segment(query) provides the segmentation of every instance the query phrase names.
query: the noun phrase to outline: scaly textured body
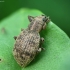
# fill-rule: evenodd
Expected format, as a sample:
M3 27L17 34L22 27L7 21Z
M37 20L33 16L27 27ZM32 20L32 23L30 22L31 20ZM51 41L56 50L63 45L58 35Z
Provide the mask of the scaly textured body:
M33 61L33 57L34 58L39 47L40 39L40 38L39 34L29 30L24 30L26 31L22 31L22 33L17 37L15 45L14 52L16 54L14 54L16 58L17 61L20 65L25 67L27 64L31 62L32 59Z
M13 53L14 56L17 62L20 66L25 67L33 60L37 53L41 51L42 49L40 45L41 40L43 40L43 38L40 38L39 32L46 27L46 20L47 22L49 18L47 16L47 18L43 15L44 16L35 17L35 18L30 16L28 17L31 23L30 24L27 29L23 30L22 31L19 36L15 37L16 42L14 46ZM43 17L45 19L43 22Z

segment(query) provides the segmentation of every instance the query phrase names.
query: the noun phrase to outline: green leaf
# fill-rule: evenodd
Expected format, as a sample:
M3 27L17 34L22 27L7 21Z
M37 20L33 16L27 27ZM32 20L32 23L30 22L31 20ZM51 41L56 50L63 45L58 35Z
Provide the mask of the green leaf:
M33 16L37 16L43 14L43 13L37 10L23 9L23 8L19 10L8 17L2 21L1 20L0 27L0 70L61 70L59 69L64 68L64 62L66 61L64 56L65 54L69 55L68 54L64 52L69 51L70 51L69 48L70 50L70 41L68 36L57 26L51 21L50 21L46 27L47 28L40 33L42 38L43 36L45 39L45 40L43 44L43 48L44 46L45 50L38 54L32 62L25 68L20 67L15 60L13 56L12 51L14 46L15 40L14 41L13 37L19 35L21 31L21 28L25 28L23 29L27 28L27 27L29 23L27 16L29 15Z

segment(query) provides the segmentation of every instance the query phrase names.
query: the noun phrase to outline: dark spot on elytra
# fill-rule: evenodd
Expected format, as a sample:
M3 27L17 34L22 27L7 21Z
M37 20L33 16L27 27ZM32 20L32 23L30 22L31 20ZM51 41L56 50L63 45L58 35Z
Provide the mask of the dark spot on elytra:
M23 66L23 63L21 63L21 66Z
M35 42L34 42L30 40L29 41L29 45L32 44L30 45L35 45Z
M15 43L15 47L18 47L20 45L17 43Z
M24 53L24 51L20 53L20 55L21 59L25 60L25 57L23 57Z
M21 52L23 50L19 47L15 47L16 52Z
M18 49L16 49L16 52L20 52L20 50Z
M32 38L28 40L30 46L31 45L35 45L34 38L35 37L30 37Z
M24 58L21 54L20 58L21 56L21 59L25 60L25 56Z
M32 55L28 52L25 52L26 57L27 56L28 56Z
M32 54L31 53L30 58L33 58L34 56L34 54Z
M21 34L18 38L18 39L22 39L22 35Z

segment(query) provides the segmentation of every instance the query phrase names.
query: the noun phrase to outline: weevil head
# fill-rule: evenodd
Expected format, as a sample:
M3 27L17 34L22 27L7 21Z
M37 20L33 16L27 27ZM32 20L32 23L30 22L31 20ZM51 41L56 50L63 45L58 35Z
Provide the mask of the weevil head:
M43 15L34 17L30 16L28 17L30 22L29 29L32 30L39 32L43 29L47 28L46 27L46 25L49 21L49 17L45 16L46 15Z

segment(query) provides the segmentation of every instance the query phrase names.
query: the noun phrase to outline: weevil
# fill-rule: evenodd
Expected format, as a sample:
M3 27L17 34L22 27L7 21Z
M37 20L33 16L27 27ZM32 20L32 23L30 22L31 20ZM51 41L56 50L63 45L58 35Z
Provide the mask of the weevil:
M42 51L43 48L41 46L41 42L44 41L44 38L39 36L41 35L39 34L41 30L45 29L47 24L49 21L49 17L44 16L46 15L41 15L39 16L34 17L32 16L28 16L28 18L30 22L30 23L27 29L21 29L21 31L20 35L14 37L14 38L16 41L14 45L13 54L15 59L20 66L25 67L33 60L38 53Z

